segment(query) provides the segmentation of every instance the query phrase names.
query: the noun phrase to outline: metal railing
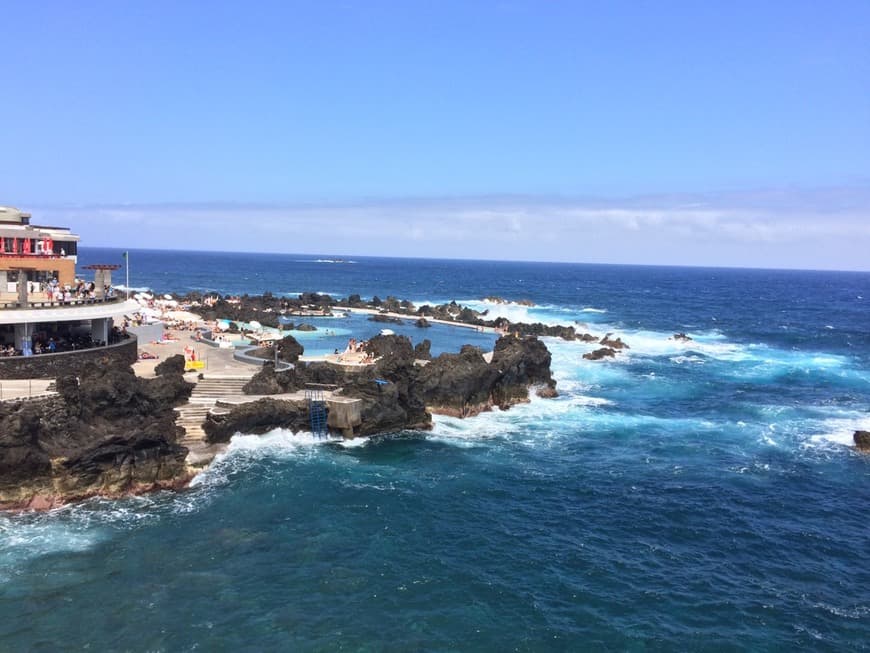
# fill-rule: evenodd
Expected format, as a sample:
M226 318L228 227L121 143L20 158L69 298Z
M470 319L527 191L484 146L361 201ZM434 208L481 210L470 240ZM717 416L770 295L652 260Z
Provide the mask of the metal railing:
M0 402L28 400L56 395L55 384L54 380L32 379L23 379L21 380L8 380L0 381Z
M24 303L17 301L0 301L0 309L36 309L59 308L76 307L116 302L123 299L117 295L112 297L77 299L72 299L68 301L47 300L31 301Z

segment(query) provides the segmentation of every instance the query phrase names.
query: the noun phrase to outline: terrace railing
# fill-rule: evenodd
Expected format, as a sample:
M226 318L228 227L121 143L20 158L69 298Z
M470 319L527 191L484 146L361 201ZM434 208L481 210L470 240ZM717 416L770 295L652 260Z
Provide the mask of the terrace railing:
M124 298L116 295L111 297L95 298L72 299L69 301L47 300L43 299L39 300L28 300L25 304L15 299L5 299L0 296L0 310L43 309L87 306L92 305L118 302Z

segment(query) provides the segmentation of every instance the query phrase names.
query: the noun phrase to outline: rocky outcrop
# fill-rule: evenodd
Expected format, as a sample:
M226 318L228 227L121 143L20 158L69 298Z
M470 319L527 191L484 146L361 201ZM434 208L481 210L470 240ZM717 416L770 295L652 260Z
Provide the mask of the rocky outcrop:
M509 304L514 304L522 306L533 307L536 305L530 300L523 299L514 301L505 299L499 296L488 296L483 298L483 301L502 305Z
M96 495L116 496L184 485L191 477L185 463L187 449L177 443L178 432L172 408L184 402L194 386L182 378L183 357L177 356L163 362L156 379L137 378L130 367L88 365L78 376L60 377L57 382L58 396L38 402L0 403L0 509L47 508L70 501Z
M362 421L357 433L362 436L398 432L404 430L426 430L432 427L431 416L427 411L425 405L410 383L401 379L389 381L371 376L360 376L343 387L341 394L347 397L360 399L362 403L361 415Z
M622 339L618 337L613 340L610 336L613 334L609 333L600 339L599 343L605 347L615 350L630 349L629 345L621 340Z
M261 347L247 354L268 361L273 361L275 356L275 351L274 347L278 347L278 360L289 363L295 363L304 352L304 348L292 335L288 335L275 343L270 347Z
M861 451L870 452L870 431L859 430L854 432L853 438L856 448Z
M498 376L492 388L493 402L501 408L506 408L514 403L528 400L528 391L530 386L545 387L555 392L556 383L552 377L550 368L551 362L551 354L544 344L536 338L518 338L504 337L496 342L490 366L498 371ZM548 392L542 396L554 396Z
M242 390L245 394L256 395L269 395L295 392L304 386L295 368L277 373L273 362L266 362L261 369L243 386Z
M379 323L383 323L402 324L402 319L397 317L378 313L370 316L367 320Z
M417 375L417 386L428 408L435 412L463 417L476 414L496 406L506 409L513 404L528 401L530 387L537 386L550 389L543 395L554 396L556 383L552 378L550 370L551 356L545 345L535 337L501 337L496 343L491 363L487 363L479 349L467 345L463 347L459 354L442 354L420 369Z
M444 353L433 359L424 367L419 370L416 380L419 392L428 407L436 412L463 417L488 410L493 406L492 393L498 374L497 370L489 365L478 348L466 344L459 353Z
M414 354L416 359L421 360L427 360L427 361L432 359L431 350L431 342L429 339L425 339L416 345L414 349Z
M360 410L362 422L355 433L364 436L412 429L421 430L431 428L431 411L463 417L470 416L497 406L505 409L516 403L528 401L530 388L536 388L541 397L556 397L555 384L550 371L551 356L545 345L535 337L503 337L498 340L489 364L478 348L466 344L457 354L444 353L420 367L415 362L424 355L431 359L428 340L415 348L406 336L378 335L365 342L365 350L376 361L373 365L350 369L326 363L299 364L292 370L278 372L268 364L245 386L246 393L275 394L303 388L308 384L330 385L340 389L340 396L362 400ZM286 428L294 431L310 429L307 403L265 399L236 407L224 415L209 415L204 426L209 443L225 442L236 432L261 433L274 428Z
M427 328L431 327L431 323L424 317L421 317L415 321L415 326L419 328Z
M616 352L613 348L604 347L587 353L583 355L583 358L587 360L591 360L595 361L604 359L605 358L612 358L616 356Z
M574 326L556 325L546 325L542 323L512 323L505 318L498 318L491 323L491 326L507 333L523 336L550 337L554 337L569 341L578 340L584 342L597 342L599 338L587 333L578 333Z
M206 441L212 444L228 442L233 435L240 432L254 434L262 434L277 428L289 429L295 432L309 429L309 415L307 403L303 401L288 401L265 398L254 402L239 405L226 414L209 413L203 425L206 436Z
M683 342L689 342L693 340L690 336L682 332L673 335L671 339L676 341Z

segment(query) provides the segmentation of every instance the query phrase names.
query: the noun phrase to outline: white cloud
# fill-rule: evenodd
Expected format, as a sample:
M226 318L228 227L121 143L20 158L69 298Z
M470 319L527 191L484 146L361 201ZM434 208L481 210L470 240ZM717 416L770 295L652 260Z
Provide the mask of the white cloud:
M85 244L125 247L226 250L361 255L486 258L628 263L870 269L866 254L870 249L870 191L862 188L787 191L777 190L711 195L675 195L607 200L528 197L485 197L373 201L350 204L296 205L186 204L73 207L27 207L34 215L34 222L69 225L82 235Z

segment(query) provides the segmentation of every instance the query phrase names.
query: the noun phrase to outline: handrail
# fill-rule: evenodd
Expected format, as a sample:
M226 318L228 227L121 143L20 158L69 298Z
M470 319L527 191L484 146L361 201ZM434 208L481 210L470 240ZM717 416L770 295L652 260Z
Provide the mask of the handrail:
M113 297L78 299L73 299L68 302L64 301L51 301L47 300L37 301L29 301L24 305L20 302L0 302L0 310L5 309L33 309L38 310L56 308L78 307L96 304L111 303L121 300L122 298L118 296Z

